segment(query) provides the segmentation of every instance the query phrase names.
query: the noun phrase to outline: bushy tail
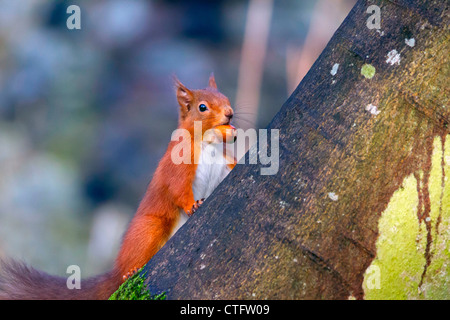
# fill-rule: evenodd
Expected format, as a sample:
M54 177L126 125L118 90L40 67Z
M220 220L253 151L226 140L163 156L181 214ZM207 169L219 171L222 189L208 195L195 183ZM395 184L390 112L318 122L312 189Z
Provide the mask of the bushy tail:
M0 259L0 300L14 300L18 299L23 300L83 300L108 299L113 292L121 285L121 277L114 271L98 276L81 280L81 289L69 289L67 286L67 278L53 276L28 266L26 264L12 260L4 261Z

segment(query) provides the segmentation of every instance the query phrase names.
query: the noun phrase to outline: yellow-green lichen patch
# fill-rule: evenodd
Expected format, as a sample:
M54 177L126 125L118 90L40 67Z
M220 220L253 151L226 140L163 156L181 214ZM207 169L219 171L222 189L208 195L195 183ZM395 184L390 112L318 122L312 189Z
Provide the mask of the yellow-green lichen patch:
M368 79L372 79L374 76L376 72L376 71L375 67L370 64L364 64L361 69L361 74Z
M450 299L450 182L448 176L450 176L450 165L445 159L450 156L450 142L447 135L445 146L440 137L436 137L434 141L431 168L429 172L422 172L405 178L402 187L394 193L386 210L382 213L379 223L379 235L376 245L377 250L376 257L366 272L363 286L366 299ZM424 196L429 197L430 208L429 213L421 222L418 216L424 211L419 205L425 203ZM425 186L423 177L429 173L429 183ZM430 243L428 253L429 260L427 265L427 243ZM427 187L427 193L422 191Z

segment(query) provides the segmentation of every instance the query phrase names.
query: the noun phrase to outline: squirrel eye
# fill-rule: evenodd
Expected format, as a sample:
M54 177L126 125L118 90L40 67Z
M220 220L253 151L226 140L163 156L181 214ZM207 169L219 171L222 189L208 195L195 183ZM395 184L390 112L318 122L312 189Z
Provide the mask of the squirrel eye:
M200 104L199 107L199 111L202 112L206 112L204 111L208 110L207 106L204 104Z

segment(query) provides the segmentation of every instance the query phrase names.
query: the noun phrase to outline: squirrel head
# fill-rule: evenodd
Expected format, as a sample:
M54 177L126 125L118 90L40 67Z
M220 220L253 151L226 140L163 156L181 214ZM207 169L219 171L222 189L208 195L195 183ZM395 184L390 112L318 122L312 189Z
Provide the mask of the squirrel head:
M210 75L208 87L204 89L195 90L189 89L185 86L175 77L176 96L180 107L179 127L181 127L189 130L193 128L195 121L202 121L202 132L223 125L229 125L233 116L233 111L229 99L224 95L218 91L217 85L213 74Z

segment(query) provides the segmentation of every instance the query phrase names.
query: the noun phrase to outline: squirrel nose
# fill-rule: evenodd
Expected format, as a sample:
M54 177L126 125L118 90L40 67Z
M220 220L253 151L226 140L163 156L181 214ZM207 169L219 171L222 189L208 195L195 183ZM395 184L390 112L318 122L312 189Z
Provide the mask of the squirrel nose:
M225 116L231 120L233 116L233 112L231 108L229 109L225 112Z
M230 124L231 120L233 116L232 112L231 114L225 114L225 115L227 119L227 124Z

